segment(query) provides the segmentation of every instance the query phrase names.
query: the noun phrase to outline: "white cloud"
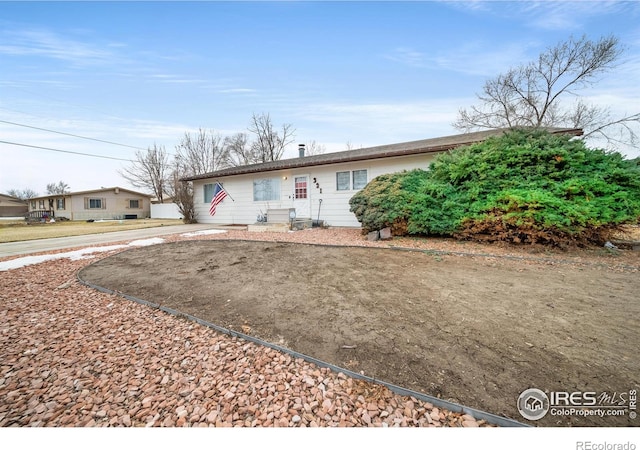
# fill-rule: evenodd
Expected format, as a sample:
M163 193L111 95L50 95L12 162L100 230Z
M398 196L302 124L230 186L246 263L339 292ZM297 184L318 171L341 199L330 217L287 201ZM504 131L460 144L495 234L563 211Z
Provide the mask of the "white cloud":
M224 89L217 91L221 93L236 94L243 94L254 93L258 91L256 89L246 88L231 88L227 89Z
M459 1L441 0L437 0L457 10L462 11L467 11L472 13L489 11L491 8L491 3L495 2L489 2L485 0L471 0Z
M436 55L432 60L438 67L470 75L488 77L492 77L499 73L506 71L512 66L527 62L532 59L528 51L537 46L532 42L514 42L497 47L484 42L475 41L449 51L445 54Z
M438 100L433 102L399 103L334 103L318 104L310 106L307 117L317 120L343 122L347 120L363 121L376 120L383 120L391 122L420 123L425 121L434 122L449 120L452 114L456 113L455 108L450 107L454 102Z
M609 112L609 116L611 120L616 120L640 112L638 105L640 105L640 86L638 86L635 93L630 91L610 89L605 90L595 89L587 95L581 97L585 102L605 109ZM630 158L634 158L640 156L640 149L636 146L635 148L628 144L619 144L614 147L617 151ZM597 137L589 140L590 146L607 148L610 146L605 139ZM622 130L620 127L609 129L606 133L614 137L623 136L619 134ZM636 123L628 123L627 125L640 137L640 124Z
M345 150L347 140L356 148L373 146L442 136L457 133L451 126L457 115L457 105L467 104L471 99L452 98L430 101L398 102L356 103L339 102L311 103L291 113L295 118L292 122L303 125L298 132L326 146L328 151L336 151Z
M173 142L178 140L183 136L185 132L192 132L198 130L192 126L176 123L169 123L157 121L145 120L131 120L127 126L120 123L114 123L106 126L106 130L117 131L119 135L123 135L132 139L138 139L143 140L148 143L143 147L147 148L149 140L154 140L158 143L169 142Z
M70 62L75 65L84 66L94 64L112 63L117 58L116 54L102 47L92 45L45 30L22 30L18 31L7 31L1 36L0 47L0 54L16 56L25 56L36 55Z
M21 170L12 170L11 165L0 164L0 193L15 188L30 188L43 193L47 183L62 180L71 186L72 190L92 189L102 186L119 186L133 188L118 173L127 163L123 161L101 159L0 143L0 160L8 161L14 154L19 159ZM193 126L156 121L90 118L84 119L55 119L54 113L48 117L39 119L29 115L17 114L0 108L0 119L47 129L126 144L145 149L154 143L164 146L169 155L173 155L175 145L185 133L197 131ZM136 149L112 145L8 124L0 123L0 134L4 141L63 150L129 159L134 157Z
M478 40L474 40L453 48L449 48L444 51L436 51L429 54L414 48L400 47L385 56L386 59L408 66L418 68L432 69L437 68L473 76L482 76L489 77L506 70L514 65L531 60L532 56L528 52L532 49L538 49L537 43L529 41L515 41L499 46Z
M165 83L188 84L197 84L206 82L209 80L201 79L195 79L177 75L169 74L152 74L148 76L154 80Z
M405 47L400 47L395 49L392 53L386 55L387 59L404 64L409 66L420 67L425 67L427 60L426 55L423 53L414 49Z
M452 8L478 17L489 15L524 23L527 27L548 31L570 31L582 29L588 21L594 19L606 20L606 15L623 14L640 14L640 2L632 1L607 0L601 1L563 1L553 0L531 1L491 1L473 0L471 1L450 1L441 2Z
M632 2L624 2L612 0L606 1L548 1L526 2L518 2L517 5L520 10L518 14L524 14L524 16L529 18L528 23L530 26L544 30L565 30L569 31L583 28L585 22L591 18L596 17L603 18L610 14L616 14L625 13L629 11L639 11L638 5L633 5Z

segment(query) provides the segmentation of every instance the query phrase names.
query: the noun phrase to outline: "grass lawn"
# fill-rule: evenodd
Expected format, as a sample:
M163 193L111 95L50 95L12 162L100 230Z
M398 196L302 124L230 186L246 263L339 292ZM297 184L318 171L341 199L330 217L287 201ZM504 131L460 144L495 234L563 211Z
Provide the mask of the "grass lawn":
M129 220L119 220L90 222L82 221L70 221L50 223L42 223L28 224L24 221L0 223L0 243L23 241L48 238L63 237L111 232L183 224L182 220L178 219L133 219Z

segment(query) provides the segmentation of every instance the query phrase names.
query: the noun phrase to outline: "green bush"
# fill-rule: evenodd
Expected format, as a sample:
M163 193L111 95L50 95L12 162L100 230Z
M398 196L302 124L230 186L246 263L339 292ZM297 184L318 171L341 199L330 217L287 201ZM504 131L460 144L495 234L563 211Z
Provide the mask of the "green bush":
M568 241L578 243L595 242L600 243L621 224L637 222L640 216L640 160L626 160L619 153L587 148L583 141L541 131L515 130L504 135L439 155L431 165L429 171L417 170L379 176L350 199L351 208L366 232L390 226L394 234L445 235L469 239L562 245Z

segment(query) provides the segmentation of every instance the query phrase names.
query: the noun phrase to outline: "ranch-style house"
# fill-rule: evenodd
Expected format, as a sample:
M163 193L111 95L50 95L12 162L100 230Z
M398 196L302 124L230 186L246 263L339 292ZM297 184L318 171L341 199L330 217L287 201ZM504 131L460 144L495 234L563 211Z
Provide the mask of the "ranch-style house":
M269 211L294 211L297 219L303 218L338 227L359 227L360 223L350 211L349 199L375 177L384 174L419 168L427 170L436 155L464 145L480 142L492 136L503 134L506 130L498 129L381 146L309 156L304 156L304 146L300 144L299 157L243 166L232 167L184 178L183 181L192 181L194 185L194 198L197 222L221 225L252 225ZM208 213L216 183L220 184L229 195L216 208L213 216ZM550 128L549 132L567 134L577 136L582 134L582 129Z

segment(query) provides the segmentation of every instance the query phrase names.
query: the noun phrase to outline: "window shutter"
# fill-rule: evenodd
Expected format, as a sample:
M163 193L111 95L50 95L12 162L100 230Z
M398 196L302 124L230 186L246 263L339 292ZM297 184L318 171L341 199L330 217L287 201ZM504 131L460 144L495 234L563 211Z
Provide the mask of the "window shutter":
M84 197L84 210L89 209L89 199L86 197Z
M106 198L102 198L102 209L106 209Z

